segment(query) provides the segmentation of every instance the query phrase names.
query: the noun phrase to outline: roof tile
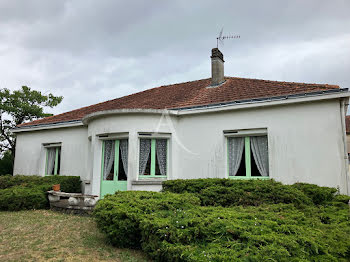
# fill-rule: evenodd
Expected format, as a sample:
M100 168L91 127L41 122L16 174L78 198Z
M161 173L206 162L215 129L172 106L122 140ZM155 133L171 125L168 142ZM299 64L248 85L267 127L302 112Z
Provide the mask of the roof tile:
M287 95L329 90L340 88L336 85L295 83L293 82L282 82L256 79L252 79L232 77L225 77L225 82L221 85L217 87L210 87L211 79L206 79L164 86L150 89L137 93L82 108L57 115L37 120L19 125L19 127L24 126L47 124L80 120L85 116L92 113L100 111L118 109L172 109L226 102L258 98L264 98L283 95Z

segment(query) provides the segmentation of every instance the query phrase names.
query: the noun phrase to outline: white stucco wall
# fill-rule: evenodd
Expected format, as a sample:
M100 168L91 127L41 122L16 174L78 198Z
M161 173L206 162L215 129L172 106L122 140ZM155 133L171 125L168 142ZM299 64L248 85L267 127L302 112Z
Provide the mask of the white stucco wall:
M267 128L269 148L269 161L270 177L287 184L298 182L314 183L322 186L339 187L343 193L345 189L344 170L344 154L339 101L332 101L266 108L234 111L217 114L181 117L178 124L181 141L196 154L191 154L181 151L182 162L175 174L178 178L213 177L226 177L226 145L223 130L230 130L260 128Z
M80 176L82 180L89 179L89 175L90 163L88 158L90 150L86 127L75 127L73 128L62 128L30 132L17 133L16 154L14 168L14 175L20 174L23 175L37 175L44 176L45 172L46 150L43 145L45 143L61 142L61 156L60 175L65 175Z
M128 190L160 190L159 185L138 185L132 182L138 179L138 159L139 141L138 132L157 132L170 134L168 175L168 179L182 179L216 177L221 178L227 178L227 164L226 139L222 131L259 128L267 128L269 147L269 159L270 177L278 181L289 184L297 182L304 182L317 184L322 186L339 187L342 193L346 193L344 155L343 131L341 124L340 104L338 99L334 99L310 103L236 110L206 114L185 115L164 117L154 114L129 114L102 116L90 121L87 127L57 129L44 131L26 132L18 134L16 159L15 164L15 174L43 174L45 162L42 143L55 142L62 142L62 157L61 174L80 175L82 179L91 180L91 185L86 187L86 192L99 195L100 187L102 141L97 135L104 134L127 133L129 139Z

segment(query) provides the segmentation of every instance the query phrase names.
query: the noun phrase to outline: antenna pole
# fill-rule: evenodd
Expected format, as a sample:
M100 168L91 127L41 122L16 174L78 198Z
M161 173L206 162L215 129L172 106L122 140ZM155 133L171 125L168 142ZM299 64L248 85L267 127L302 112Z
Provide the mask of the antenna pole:
M217 40L217 47L218 49L219 42L219 40L222 45L224 44L224 40L227 39L236 39L240 38L240 35L230 35L224 36L222 35L223 31L223 27L220 32L218 37L216 38Z

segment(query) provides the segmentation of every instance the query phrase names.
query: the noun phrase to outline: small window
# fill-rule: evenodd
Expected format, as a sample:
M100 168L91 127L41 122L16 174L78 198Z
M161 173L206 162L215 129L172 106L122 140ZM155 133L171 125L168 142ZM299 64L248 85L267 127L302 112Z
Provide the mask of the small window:
M167 177L167 153L168 139L155 139L141 138L140 141L139 167L139 178L162 177Z
M61 152L61 147L49 147L47 148L46 149L46 167L45 174L48 175L59 175L60 173Z
M126 139L116 140L106 140L103 142L102 155L103 153L102 164L102 168L103 180L126 181L128 172L128 140Z
M241 179L245 179L258 178L265 179L269 177L268 145L267 135L263 136L257 136L235 137L228 137L227 141L228 153L228 168L229 178Z

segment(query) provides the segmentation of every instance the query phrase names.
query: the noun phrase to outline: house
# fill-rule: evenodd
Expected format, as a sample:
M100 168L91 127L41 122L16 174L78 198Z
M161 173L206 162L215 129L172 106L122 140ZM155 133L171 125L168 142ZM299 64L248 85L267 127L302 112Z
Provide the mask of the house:
M283 82L233 77L224 77L224 58L219 49L213 48L211 58L212 78L159 87L20 125L14 131L17 137L16 154L14 174L33 175L79 175L82 179L84 192L101 196L119 190L160 190L162 181L168 179L215 178L246 179L274 179L287 184L302 182L339 188L340 192L349 194L349 182L345 127L345 117L349 96L348 90L335 85Z

